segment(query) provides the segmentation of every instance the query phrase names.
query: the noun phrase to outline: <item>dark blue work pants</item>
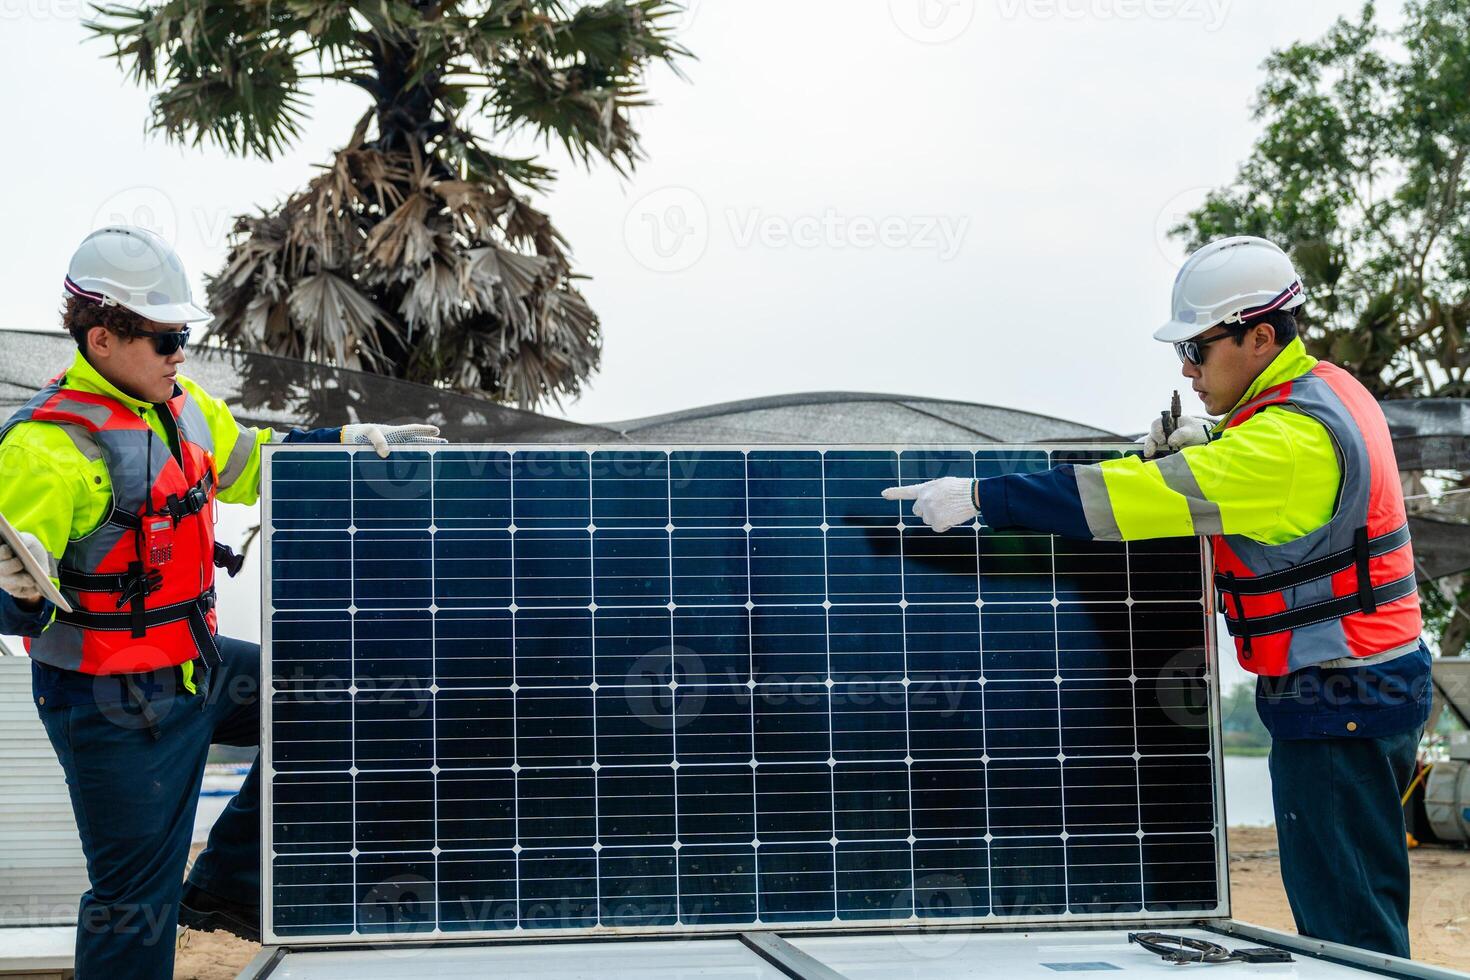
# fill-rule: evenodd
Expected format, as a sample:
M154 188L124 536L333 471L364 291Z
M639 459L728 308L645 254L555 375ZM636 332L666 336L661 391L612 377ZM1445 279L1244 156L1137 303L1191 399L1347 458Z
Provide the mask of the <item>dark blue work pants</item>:
M1273 739L1269 761L1282 876L1298 932L1306 936L1407 958L1410 873L1401 797L1412 778L1422 729L1376 738Z
M259 648L256 644L219 637L222 664L210 675L207 692L161 691L149 697L159 735L156 741L117 678L92 678L81 688L78 675L49 671L43 679L59 685L38 711L65 773L92 888L81 897L76 938L76 980L158 980L172 976L178 908L204 767L210 745L257 746L259 725ZM257 760L240 790L218 819L190 875L191 883L234 902L259 904L259 781Z

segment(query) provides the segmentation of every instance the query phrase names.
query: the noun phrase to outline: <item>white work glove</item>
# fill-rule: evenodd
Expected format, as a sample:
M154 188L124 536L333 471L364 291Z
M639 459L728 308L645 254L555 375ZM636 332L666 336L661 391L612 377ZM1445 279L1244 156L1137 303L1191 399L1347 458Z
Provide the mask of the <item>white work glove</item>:
M393 425L363 424L347 424L342 427L341 440L343 444L353 444L372 445L379 456L385 459L389 454L390 444L444 444L448 441L438 437L439 429L435 426L427 424Z
M1149 434L1145 437L1143 455L1147 460L1162 453L1181 450L1187 447L1207 444L1210 440L1213 424L1210 420L1188 416L1180 416L1174 431L1165 439L1163 432L1163 417L1156 417L1153 421Z
M9 545L0 540L0 589L9 594L17 600L28 603L40 600L42 595L38 584ZM42 568L49 568L51 563L50 555L38 538L28 532L19 532L21 540Z
M973 502L973 479L946 477L914 485L885 488L881 493L885 500L913 500L913 514L920 518L937 533L942 533L955 526L972 521L979 513Z

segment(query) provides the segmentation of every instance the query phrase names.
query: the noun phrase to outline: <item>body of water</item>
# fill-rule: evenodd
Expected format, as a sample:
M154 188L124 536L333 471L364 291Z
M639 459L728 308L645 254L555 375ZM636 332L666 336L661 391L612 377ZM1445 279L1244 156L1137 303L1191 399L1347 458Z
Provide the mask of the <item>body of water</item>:
M1225 786L1225 798L1228 826L1273 826L1274 822L1268 761L1266 757L1226 756L1224 760Z

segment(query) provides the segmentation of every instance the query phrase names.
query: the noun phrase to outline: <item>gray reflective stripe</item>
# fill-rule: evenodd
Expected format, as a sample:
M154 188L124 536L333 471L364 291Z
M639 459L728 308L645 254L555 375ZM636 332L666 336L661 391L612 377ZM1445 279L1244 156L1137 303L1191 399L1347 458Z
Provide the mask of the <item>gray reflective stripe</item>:
M83 632L74 624L58 622L53 620L37 639L32 640L29 653L32 659L59 669L74 671L81 667L83 656Z
M1347 668L1383 664L1415 652L1419 649L1420 640L1416 639L1399 647L1380 653L1364 657L1349 656L1319 662L1313 665L1324 668Z
M237 424L238 436L230 455L219 476L219 489L231 487L243 472L253 455L255 448L256 430L243 427Z
M213 453L215 448L213 433L202 411L196 401L191 397L186 396L184 403L180 410L178 421L181 437L202 447L207 451Z
M1094 538L1100 540L1119 541L1123 540L1111 507L1104 481L1102 470L1096 465L1074 466L1074 474L1086 521Z
M1223 523L1219 505L1206 498L1182 451L1156 461L1156 465L1166 485L1172 490L1185 498L1195 535L1214 535L1223 533Z
M78 425L69 423L56 423L69 437L78 451L91 463L103 459L103 451L90 431Z
M52 407L56 411L76 415L86 419L99 427L105 427L112 417L112 411L103 405L75 400L68 398L63 398Z

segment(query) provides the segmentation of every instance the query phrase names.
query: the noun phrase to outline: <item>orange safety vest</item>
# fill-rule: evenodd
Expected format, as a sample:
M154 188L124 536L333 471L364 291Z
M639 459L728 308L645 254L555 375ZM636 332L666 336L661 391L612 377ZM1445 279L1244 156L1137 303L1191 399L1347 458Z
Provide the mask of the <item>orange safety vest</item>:
M204 415L179 386L159 417L174 433L178 458L140 415L112 397L62 387L64 374L43 388L0 429L0 439L21 421L45 422L68 427L84 453L104 460L111 481L112 505L102 524L83 538L69 542L59 562L59 584L74 612L58 612L41 636L26 641L27 650L37 662L94 675L133 673L170 667L201 657L208 667L217 664L214 566L238 568L238 560L214 540L214 516L217 479L213 437Z
M1214 535L1215 584L1241 666L1258 675L1279 676L1326 661L1399 653L1418 645L1422 624L1407 517L1389 430L1383 412L1372 396L1348 371L1321 361L1309 373L1266 390L1236 411L1226 428L1239 425L1267 406L1285 406L1321 421L1334 439L1343 472L1335 510L1328 523L1307 535L1279 545L1266 545L1241 535Z

